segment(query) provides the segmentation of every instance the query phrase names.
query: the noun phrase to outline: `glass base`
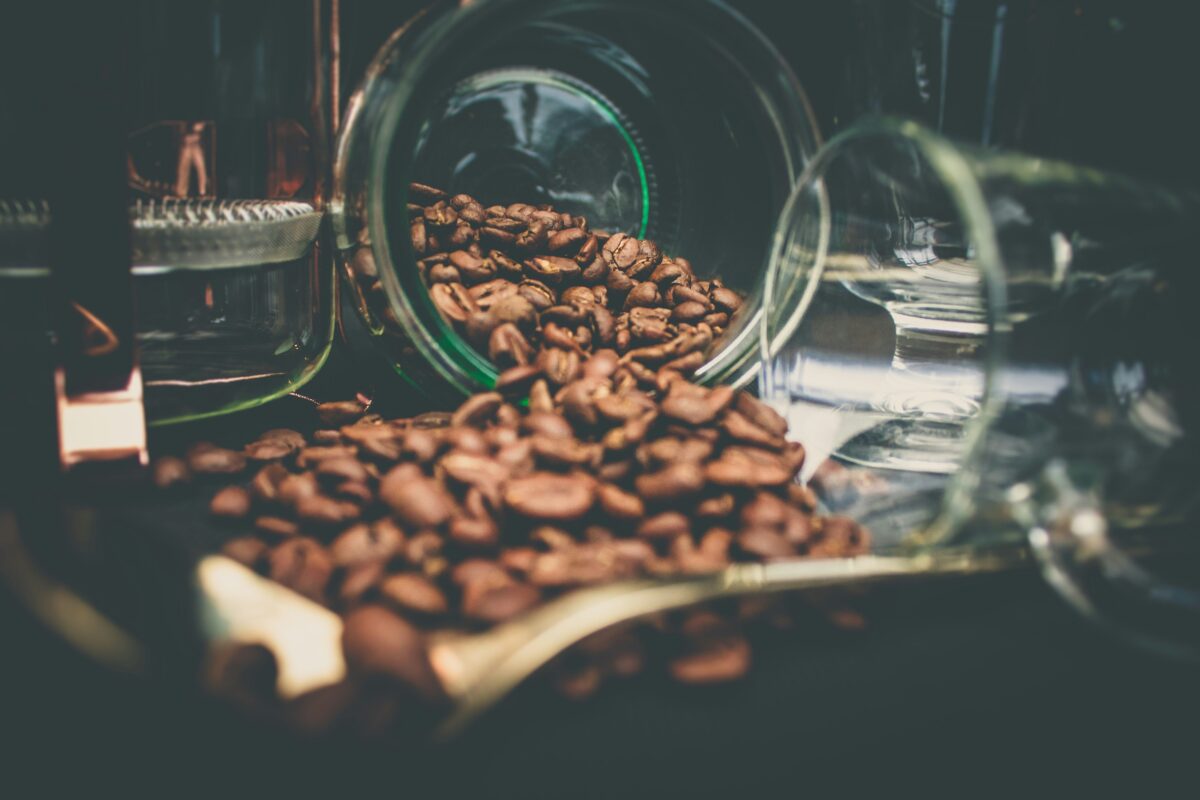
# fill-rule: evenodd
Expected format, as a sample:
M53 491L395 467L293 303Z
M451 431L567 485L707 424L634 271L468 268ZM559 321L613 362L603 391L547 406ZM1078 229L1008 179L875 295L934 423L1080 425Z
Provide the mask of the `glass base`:
M939 419L921 418L917 419L891 419L869 429L850 439L835 451L834 456L844 461L871 468L943 474L949 474L961 468L966 452L966 435L970 419Z

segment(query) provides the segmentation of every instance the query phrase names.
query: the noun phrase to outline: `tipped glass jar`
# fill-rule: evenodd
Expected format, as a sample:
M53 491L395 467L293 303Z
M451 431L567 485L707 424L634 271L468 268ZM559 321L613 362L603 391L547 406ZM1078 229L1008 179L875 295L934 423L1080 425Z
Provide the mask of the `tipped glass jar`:
M786 64L762 34L721 3L668 0L650 5L628 0L547 3L539 0L487 0L469 5L437 3L394 34L380 51L350 104L336 149L331 210L341 263L353 301L401 375L420 391L435 397L467 393L494 385L497 367L444 319L429 296L411 239L409 208L428 199L409 195L412 181L435 186L452 196L466 193L484 205L526 203L585 218L591 229L652 240L668 255L691 259L698 278L715 278L747 298L725 334L710 347L695 378L705 383L746 381L757 367L757 321L761 306L761 286L777 217L819 138L802 89Z

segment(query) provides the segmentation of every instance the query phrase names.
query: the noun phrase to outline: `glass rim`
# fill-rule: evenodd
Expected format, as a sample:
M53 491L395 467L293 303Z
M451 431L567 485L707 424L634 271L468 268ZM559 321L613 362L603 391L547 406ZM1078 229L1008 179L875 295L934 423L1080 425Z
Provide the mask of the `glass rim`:
M540 0L483 0L465 7L446 2L434 4L419 12L387 40L370 64L360 89L350 103L336 147L332 212L339 237L345 239L346 219L351 213L345 203L350 176L345 173L353 138L366 134L368 175L387 176L390 159L410 157L395 150L405 114L421 78L428 73L430 61L471 31L479 29L496 14L515 8L550 8ZM391 307L414 346L441 377L465 395L474 389L472 383L492 386L497 373L493 364L472 348L439 316L429 297L411 297L402 289L398 256L405 250L403 243L396 249L388 234L388 220L395 216L390 207L407 200L407 185L389 193L384 180L376 178L366 187L364 216L372 248L376 249L380 277ZM705 0L701 3L677 2L677 7L717 16L753 42L753 57L771 65L771 79L780 83L779 90L763 100L792 180L820 147L821 138L806 92L785 59L757 26L722 0ZM757 368L756 348L759 308L697 373L697 379L706 382L737 380L740 384L752 378ZM554 4L551 14L573 5L581 7L600 5L594 0ZM453 25L460 25L466 20L470 25L447 36ZM620 4L636 6L635 0L615 0ZM388 83L386 95L378 96L382 83ZM775 101L780 95L789 98L785 106ZM770 257L764 255L764 278ZM378 108L365 108L376 101Z

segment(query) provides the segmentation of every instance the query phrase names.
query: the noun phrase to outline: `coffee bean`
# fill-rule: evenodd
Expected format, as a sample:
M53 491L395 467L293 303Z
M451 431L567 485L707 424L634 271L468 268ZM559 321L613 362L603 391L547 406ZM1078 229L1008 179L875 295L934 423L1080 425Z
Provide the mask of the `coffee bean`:
M347 529L332 542L329 550L332 561L337 567L352 568L371 563L383 563L397 555L403 546L405 538L398 528L391 526L370 525L366 523L358 523Z
M255 518L255 528L258 532L274 538L284 538L298 535L300 531L299 525L295 521L281 517L266 515Z
M317 414L322 423L329 426L340 426L356 420L362 416L365 411L364 406L356 401L339 401L319 404L317 408Z
M690 527L688 519L684 514L676 511L668 511L644 519L635 531L638 536L650 539L670 539L682 534L689 534Z
M681 682L691 684L705 684L730 681L741 677L748 671L750 664L750 649L745 637L711 614L700 612L691 616L683 626L683 632L689 642L685 653L672 660L670 670L672 677Z
M705 469L696 463L680 462L666 467L658 472L641 475L634 481L638 494L647 501L655 502L678 501L699 491L705 485Z
M430 665L423 635L404 619L379 605L364 605L347 614L344 621L342 644L348 666L356 672L390 676L422 696L430 698L440 698L443 693Z
M152 467L152 479L155 486L163 490L170 489L188 483L191 479L191 474L187 464L183 459L171 456L164 456L154 460Z
M402 611L428 616L444 615L449 609L445 595L425 576L412 573L402 573L387 577L378 585L381 595L394 604Z
M283 439L261 439L245 446L243 451L248 459L255 461L273 461L285 458L289 456L302 446Z
M212 475L225 475L242 473L246 466L246 456L239 452L210 445L197 445L190 449L187 455L187 466L192 473Z
M489 338L488 353L491 360L501 366L518 365L525 365L531 362L533 355L532 347L516 325L511 323L505 323L497 326L492 332Z
M541 594L537 588L528 584L510 582L497 585L471 584L480 588L474 591L467 591L464 595L463 612L467 617L483 622L495 624L507 621L520 615L537 605L541 598Z
M305 522L319 526L337 526L358 518L361 514L361 509L355 503L337 499L321 494L314 494L302 497L295 503L295 512L298 517Z
M335 484L348 481L365 483L369 479L370 475L363 463L353 457L335 457L321 460L317 463L315 471L318 479Z
M269 566L269 576L276 581L315 601L321 601L333 570L333 564L328 555L316 540L304 537L295 537L286 540L270 551L268 556Z
M252 569L257 568L263 561L268 549L267 544L261 540L253 537L239 537L227 541L221 548L222 554Z
M509 481L504 489L503 495L506 506L514 512L530 519L557 521L570 521L582 517L591 507L595 498L594 483L585 476L576 474L566 475L544 472L535 472L528 476Z
M229 486L220 490L212 499L210 503L210 512L215 516L230 518L243 518L249 513L252 503L251 495L248 491L240 486Z
M735 406L736 410L748 420L759 427L778 436L783 436L787 433L788 427L787 421L768 405L744 391L736 393Z
M474 395L461 405L451 418L451 426L458 426L483 427L495 414L504 401L503 396L497 392L491 392Z
M783 535L768 528L760 527L744 529L736 538L737 546L745 553L758 559L767 560L773 560L793 557L795 552L791 544Z
M416 528L436 527L445 522L453 511L453 503L438 483L422 476L418 470L410 465L401 465L388 472L381 481L379 489L380 497L403 523Z
M608 514L619 519L632 520L640 519L645 514L645 508L642 499L636 495L625 491L612 484L604 483L597 487L597 499L601 508Z

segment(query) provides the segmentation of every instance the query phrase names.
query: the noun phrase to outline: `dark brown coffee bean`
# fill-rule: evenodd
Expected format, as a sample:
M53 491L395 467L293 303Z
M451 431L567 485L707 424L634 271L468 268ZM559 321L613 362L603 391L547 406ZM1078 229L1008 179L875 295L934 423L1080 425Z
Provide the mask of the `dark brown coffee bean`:
M402 464L388 472L380 483L379 495L401 522L414 528L436 527L448 520L453 511L453 501L437 482L425 477L414 466Z
M432 559L439 557L443 547L443 539L433 530L424 530L416 532L405 544L403 550L404 559L412 566L419 567Z
M625 271L633 265L639 254L639 241L635 238L624 233L618 233L611 236L605 243L602 249L602 254L605 260L613 270Z
M768 528L756 527L745 529L738 534L736 538L737 545L740 550L753 558L761 560L776 560L790 558L795 556L795 551L791 544L783 535Z
M570 252L577 252L582 243L590 237L582 228L572 227L556 231L548 237L547 247L550 252L558 254Z
M323 424L329 426L341 426L359 419L365 412L365 407L356 400L321 403L317 407L317 414Z
M369 480L370 474L362 463L355 458L347 457L337 457L321 460L316 466L315 471L319 480L323 480L327 484L337 484L348 481L365 483Z
M281 517L268 515L256 517L254 525L257 532L275 538L285 538L295 536L300 533L300 527L295 521Z
M664 288L683 278L685 273L681 267L673 261L664 259L653 271L650 275L648 279L653 282Z
M517 326L511 323L506 323L497 326L491 333L488 346L488 354L492 361L501 366L520 365L529 364L533 358L533 348Z
M366 605L349 612L344 621L342 644L348 666L355 672L390 676L425 698L441 698L443 693L430 665L422 634L405 620L382 606Z
M604 278L604 284L606 288L615 294L623 294L628 292L639 284L635 280L625 273L615 268L611 268ZM589 273L595 272L589 268Z
M598 444L582 443L572 438L552 438L535 436L532 441L533 452L539 465L553 469L593 468L600 463L603 453L602 447Z
M657 472L638 476L635 480L636 490L641 497L650 502L678 501L701 490L705 483L705 470L697 463L682 462L673 464Z
M597 489L597 498L600 508L612 517L627 520L640 519L645 513L645 507L641 498L634 494L627 492L612 484L602 482Z
M451 519L448 526L448 532L451 539L457 543L467 548L494 548L499 542L500 533L498 524L489 515L478 515L476 516L456 516Z
M787 421L773 409L765 403L742 390L736 394L735 405L736 410L754 424L767 431L778 436L785 436L789 427Z
M447 239L447 243L450 247L457 248L461 248L466 247L478 240L479 233L466 221L460 217L453 231ZM487 265L493 275L495 271L494 265L489 263Z
M610 394L597 397L594 402L595 409L603 418L613 423L622 422L639 417L655 407L653 401L645 394L637 390L633 390L622 394Z
M593 234L588 234L582 242L575 256L577 263L586 268L595 261L599 248L599 243L597 237ZM600 262L603 269L607 272L607 265L601 260ZM584 279L588 279L587 271L585 268Z
M588 308L587 314L589 323L594 334L594 341L601 346L611 346L616 340L617 331L614 317L608 309L598 304Z
M464 250L458 250L451 253L449 257L449 264L456 269L463 279L464 283L472 285L495 278L497 271L497 266L491 260L478 257Z
M693 425L703 425L711 422L728 407L733 398L733 390L726 386L718 387L712 390L706 390L683 381L676 381L661 404L662 413L673 419Z
M429 288L430 296L437 310L446 318L456 322L464 323L468 316L479 308L467 294L461 284L453 283L436 283Z
M738 679L748 673L751 658L750 647L744 636L713 615L697 611L684 625L683 632L689 643L685 652L671 661L669 671L673 678L686 684L710 684Z
M480 236L481 240L486 242L493 247L514 247L517 237L515 233L504 229L499 220L489 220L487 224L480 229Z
M422 216L412 221L410 225L410 242L414 252L419 256L426 255L429 251L427 230L422 210Z
M574 430L568 421L560 414L553 412L531 411L522 421L521 426L522 430L535 436L551 438L557 437L570 438L574 436Z
M249 460L256 461L274 461L288 457L303 445L297 445L292 442L281 439L261 439L244 446L243 451Z
M427 207L424 212L424 218L426 225L442 229L454 226L457 221L458 217L457 211L451 206L440 203Z
M300 498L295 505L295 513L303 522L319 525L334 526L349 522L361 516L361 508L355 503L318 494Z
M655 307L661 302L658 286L652 282L647 281L638 284L629 291L624 306L626 310L635 307Z
M241 486L229 486L220 490L212 499L210 503L210 512L215 516L229 518L243 518L249 513L252 503L251 494Z
M497 585L514 581L506 569L497 562L481 558L469 558L458 563L451 571L450 578L453 583L461 588L471 584L482 584Z
M474 309L489 311L502 300L517 294L519 288L511 281L500 277L471 287L466 290Z
M514 247L531 252L546 249L549 231L544 221L530 220L524 230L515 236Z
M579 379L568 384L561 389L555 398L562 405L564 415L580 426L593 426L597 421L597 415L595 403L598 396L603 396L609 391L607 385L596 380Z
M729 289L725 288L717 288L710 293L710 297L715 305L722 310L731 314L737 311L743 302L741 296Z
M519 294L514 294L501 299L492 307L490 314L498 324L511 323L524 330L530 330L535 327L538 319L537 311L529 300Z
M261 540L254 537L243 536L228 540L221 548L222 554L252 569L256 569L263 561L268 549L267 544Z
M381 582L386 573L385 565L381 562L367 562L347 568L343 573L337 588L337 597L343 608L349 608L356 605Z
M728 447L723 453L720 458L705 465L704 469L707 480L720 486L756 488L754 487L782 486L788 483L795 473L780 456L757 448L741 447Z
M304 447L297 453L296 464L303 469L315 468L322 460L354 458L356 454L356 447L349 445L334 445L322 447Z
M553 412L554 408L554 402L550 392L549 385L545 379L539 379L530 387L529 400L529 408L530 412Z
M154 460L152 467L152 479L155 486L162 490L170 489L190 482L191 474L186 462L182 459L171 456L165 456Z
M342 444L343 442L341 434L339 430L327 429L319 429L314 431L311 438L314 443L318 445L329 445Z
M292 537L270 551L268 558L269 562L269 574L272 579L311 599L319 602L323 599L325 590L333 571L333 564L328 555L317 541L306 537Z
M394 523L381 521L371 525L361 523L351 526L335 539L330 546L330 555L335 565L342 568L351 568L374 562L383 563L399 554L404 544L404 534Z
M736 505L734 496L728 492L702 500L697 507L696 512L697 517L704 518L723 518L733 513Z
M454 413L451 419L452 426L467 426L479 428L483 427L492 419L499 408L504 402L503 396L497 392L489 392L475 395L464 402Z
M436 456L438 445L437 438L429 429L415 428L406 432L402 441L401 457L419 463L428 463Z
M690 532L690 525L687 517L682 513L675 511L667 511L644 519L637 527L635 531L638 536L649 539L670 539Z
M429 185L416 182L411 182L408 188L408 196L413 202L425 205L445 199L447 194L443 191Z
M201 474L239 474L246 468L246 456L239 452L210 445L202 445L192 446L187 455L187 465L192 473Z
M582 474L562 475L545 472L535 472L528 476L510 480L504 488L503 496L506 506L515 513L531 519L554 521L569 521L581 518L591 507L595 498L594 482Z
M550 384L555 387L560 387L576 379L580 373L581 361L578 353L571 351L555 348L540 351L537 358L537 363Z
M519 284L517 290L518 294L529 302L540 312L552 307L556 301L556 294L545 284L538 280L526 279Z
M507 396L514 397L521 397L528 393L530 386L541 374L540 369L533 365L518 365L503 371L497 378L495 386L496 390Z
M462 612L469 618L488 623L496 624L510 620L524 613L538 604L542 596L536 587L523 583L510 582L501 584L488 586L473 583L472 586L480 586L481 590L465 592Z
M287 475L280 480L276 492L276 496L279 502L294 506L304 498L315 495L320 491L315 475L309 473Z
M425 576L412 573L402 573L389 576L378 585L382 596L399 607L400 611L429 616L435 616L447 613L448 604L444 594Z
M676 305L672 312L671 319L676 322L695 322L701 319L707 314L707 310L705 306L699 303L689 301Z

